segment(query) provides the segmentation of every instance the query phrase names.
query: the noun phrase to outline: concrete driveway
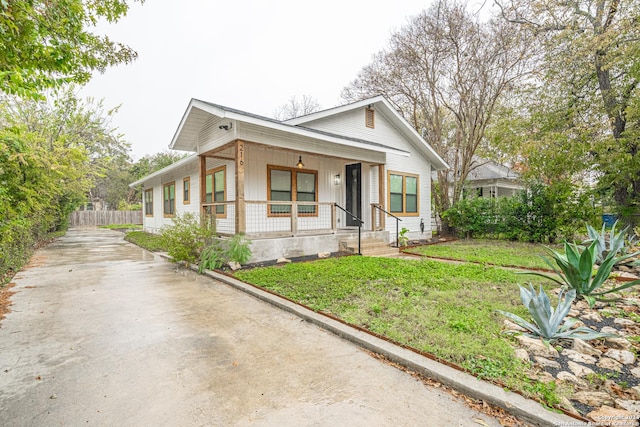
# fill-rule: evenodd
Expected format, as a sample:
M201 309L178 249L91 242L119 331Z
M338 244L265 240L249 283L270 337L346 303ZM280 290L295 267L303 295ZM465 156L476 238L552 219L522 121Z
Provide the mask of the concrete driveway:
M123 240L121 233L104 230L74 230L36 254L30 265L16 276L12 310L0 324L0 426L110 425L117 426L417 426L499 426L498 421L474 411L442 390L427 386L408 375L373 358L354 345L300 319L219 282L179 268Z

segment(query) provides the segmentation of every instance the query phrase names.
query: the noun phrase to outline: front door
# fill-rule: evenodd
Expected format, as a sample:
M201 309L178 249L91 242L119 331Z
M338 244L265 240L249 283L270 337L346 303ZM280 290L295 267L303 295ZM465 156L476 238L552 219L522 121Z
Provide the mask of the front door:
M362 218L361 211L361 163L348 165L346 167L346 210L350 212L358 218ZM360 224L350 215L346 215L346 226L357 226Z

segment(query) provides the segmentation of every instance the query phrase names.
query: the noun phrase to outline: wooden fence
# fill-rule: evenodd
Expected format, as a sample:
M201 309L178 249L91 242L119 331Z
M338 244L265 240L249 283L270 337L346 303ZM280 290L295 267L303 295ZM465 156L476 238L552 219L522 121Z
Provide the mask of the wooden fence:
M71 213L69 217L69 227L85 227L118 224L143 224L143 214L141 210L136 211L76 211Z

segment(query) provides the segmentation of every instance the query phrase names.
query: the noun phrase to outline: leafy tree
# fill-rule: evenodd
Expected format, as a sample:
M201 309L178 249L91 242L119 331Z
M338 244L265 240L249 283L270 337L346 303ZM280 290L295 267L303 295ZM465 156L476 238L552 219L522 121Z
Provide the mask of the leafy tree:
M362 70L357 79L344 89L343 96L346 100L355 100L378 94L384 94L427 141L451 166L451 171L438 171L438 190L434 194L435 204L441 212L449 208L453 202L460 199L464 184L470 171L477 166L476 155L485 143L485 132L500 101L528 71L527 65L536 52L525 38L526 33L499 21L481 22L461 5L442 0L411 20L408 25L392 35L388 48L375 56L373 62Z
M0 251L3 255L0 259L0 279L10 271L17 271L27 259L35 243L51 231L64 229L69 213L86 199L86 195L94 185L96 180L106 172L115 156L126 158L128 146L113 134L100 110L89 104L82 104L70 92L61 97L49 102L25 100L10 96L0 98L0 184Z
M126 205L132 205L142 203L142 187L130 188L129 184L141 178L170 165L186 157L187 153L166 150L158 153L145 155L135 163L128 165L126 169L121 169L119 174L117 171L111 178L111 182L117 182L118 194L121 200Z
M556 122L555 131L562 131L563 135L551 135L544 138L552 142L551 146L540 144L539 149L553 151L557 142L567 137L575 141L580 150L588 154L588 163L598 175L601 191L612 195L624 215L640 214L640 177L638 95L640 76L640 46L637 41L640 36L640 0L578 0L567 2L549 2L541 0L516 0L507 2L495 0L505 21L526 29L544 49L545 55L539 66L539 79L535 82L537 95L544 93L552 107L543 123Z
M172 164L186 157L188 154L176 151L165 150L154 154L148 154L144 156L132 165L131 170L132 176L134 181Z
M88 196L91 201L101 201L115 207L121 199L127 199L130 162L130 146L111 126L111 119L118 109L105 111L102 102L94 102L91 98L83 103L75 95L72 87L47 101L31 101L9 96L5 96L5 105L9 113L4 120L5 124L14 126L22 123L31 132L41 135L51 147L55 141L59 141L62 149L80 148L87 156L82 172L86 173L86 177L93 185L88 192Z
M127 0L0 0L0 91L30 98L41 98L44 90L61 86L70 83L86 83L94 71L103 71L108 66L131 62L137 57L136 52L123 44L112 41L108 37L95 34L91 31L98 21L103 19L111 23L116 22L128 12Z

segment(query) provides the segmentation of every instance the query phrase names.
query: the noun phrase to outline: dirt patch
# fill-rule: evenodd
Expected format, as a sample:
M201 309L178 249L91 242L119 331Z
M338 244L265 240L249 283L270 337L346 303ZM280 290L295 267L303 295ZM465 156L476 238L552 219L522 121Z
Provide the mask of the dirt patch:
M0 320L2 320L6 314L10 311L10 307L12 304L10 298L15 292L10 289L16 285L14 283L10 283L5 286L0 287Z

